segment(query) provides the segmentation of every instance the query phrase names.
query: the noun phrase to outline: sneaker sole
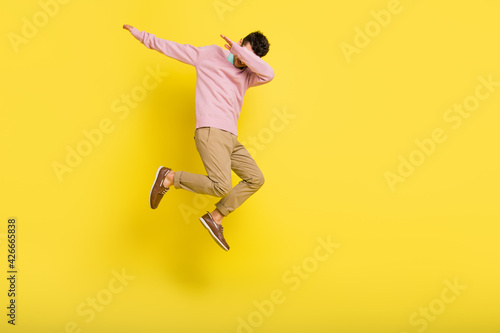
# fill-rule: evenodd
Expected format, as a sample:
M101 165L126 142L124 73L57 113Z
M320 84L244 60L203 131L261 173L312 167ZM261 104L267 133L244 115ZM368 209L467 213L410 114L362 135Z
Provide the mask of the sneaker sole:
M154 209L153 208L151 204L153 203L152 202L152 198L154 185L155 185L158 178L158 176L160 172L160 171L163 167L164 166L160 166L157 171L156 176L155 174L155 179L151 188L150 193L149 202L150 208Z
M205 220L201 217L199 218L201 222L210 233L211 235L216 241L224 250L228 251L228 250L224 245L215 235L212 231L210 227L206 224Z

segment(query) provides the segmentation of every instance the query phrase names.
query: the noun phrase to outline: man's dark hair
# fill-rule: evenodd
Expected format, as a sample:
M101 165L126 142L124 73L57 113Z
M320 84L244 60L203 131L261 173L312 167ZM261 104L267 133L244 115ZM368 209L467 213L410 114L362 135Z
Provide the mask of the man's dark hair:
M257 56L262 57L266 55L269 51L269 47L270 45L266 37L260 31L256 31L247 35L243 40L241 45L243 46L248 42L250 43L253 51Z

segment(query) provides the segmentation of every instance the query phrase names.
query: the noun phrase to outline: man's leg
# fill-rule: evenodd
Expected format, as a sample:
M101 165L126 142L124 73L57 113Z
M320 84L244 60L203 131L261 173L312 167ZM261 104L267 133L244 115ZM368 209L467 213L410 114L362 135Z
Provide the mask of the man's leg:
M260 188L261 188L264 183L264 177L260 169L245 147L237 140L233 151L231 155L231 168L242 180L234 187L228 195L220 200L216 205L217 210L224 216L226 216L237 208Z
M197 174L185 171L177 171L172 173L173 177L168 175L165 184L169 186L172 185L177 189L181 188L192 192L220 197L227 195L231 190L232 185L231 178L231 162L230 158L233 146L233 134L216 128L205 127L196 129L195 134L195 139L196 147L203 162L207 175Z
M198 128L195 132L195 140L196 146L205 167L207 175L196 174L184 171L176 171L172 180L175 188L182 188L197 193L207 194L215 196L226 196L231 190L232 185L231 178L231 156L236 139L235 134L215 128L208 127L206 128ZM229 251L229 246L223 236L222 218L218 219L208 212L200 218L200 221L207 229L216 242L225 250Z

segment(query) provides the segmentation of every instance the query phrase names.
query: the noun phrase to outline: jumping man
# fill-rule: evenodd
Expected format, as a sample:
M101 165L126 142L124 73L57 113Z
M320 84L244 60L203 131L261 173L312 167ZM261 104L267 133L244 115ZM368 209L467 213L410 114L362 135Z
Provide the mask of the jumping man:
M196 109L196 124L194 134L196 148L203 162L207 175L196 174L185 171L175 171L162 165L157 170L150 194L150 207L155 210L172 185L177 189L184 189L197 193L210 195L222 198L215 205L215 209L200 217L200 221L208 230L216 242L225 250L229 250L229 246L223 236L222 219L237 208L264 184L264 177L260 169L245 147L238 140L237 125L245 92L248 88L257 86L270 82L274 77L274 72L271 66L261 59L268 53L270 44L267 39L260 31L252 32L236 43L221 34L226 43L224 49L214 44L198 47L188 44L181 44L157 37L153 34L139 30L129 25L124 25L123 28L130 31L133 36L147 47L184 63L195 67L197 76L195 105ZM242 179L236 186L232 187L231 170Z

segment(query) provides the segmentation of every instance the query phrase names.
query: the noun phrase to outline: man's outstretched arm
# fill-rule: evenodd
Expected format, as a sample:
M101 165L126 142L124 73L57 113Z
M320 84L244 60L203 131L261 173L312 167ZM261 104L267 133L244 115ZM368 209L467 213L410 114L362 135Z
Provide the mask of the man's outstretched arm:
M272 67L258 56L247 48L239 45L239 44L232 41L225 36L221 35L221 37L230 45L225 45L226 48L229 49L231 53L238 56L247 66L251 71L249 78L249 87L257 86L271 81L274 77L274 71Z
M147 47L155 50L165 55L195 67L197 62L199 53L199 48L189 44L182 44L169 40L158 38L153 34L141 31L129 25L123 25L123 28L130 31L133 36Z

